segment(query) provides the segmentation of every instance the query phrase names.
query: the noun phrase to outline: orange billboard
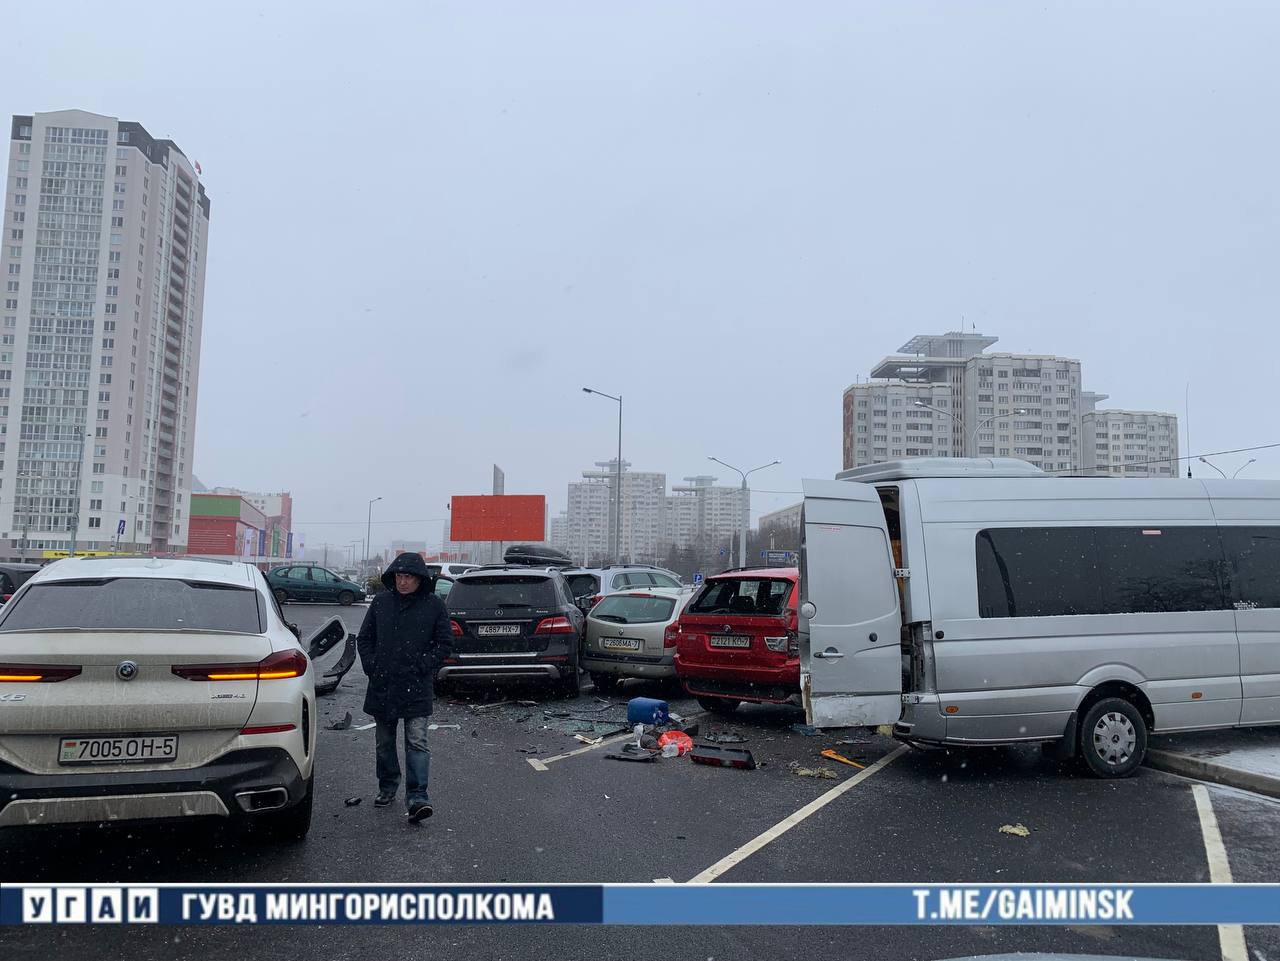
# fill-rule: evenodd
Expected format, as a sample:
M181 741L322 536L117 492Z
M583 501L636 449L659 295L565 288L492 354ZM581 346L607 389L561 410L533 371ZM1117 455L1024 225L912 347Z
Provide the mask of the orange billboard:
M546 503L544 495L454 495L451 500L450 540L457 542L479 542L542 541L545 536Z

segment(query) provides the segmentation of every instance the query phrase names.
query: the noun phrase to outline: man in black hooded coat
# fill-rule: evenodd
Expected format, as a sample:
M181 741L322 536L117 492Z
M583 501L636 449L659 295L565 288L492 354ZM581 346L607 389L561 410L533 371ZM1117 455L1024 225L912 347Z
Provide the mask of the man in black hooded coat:
M396 742L399 720L404 719L406 798L409 819L416 822L432 815L428 792L430 755L427 743L427 723L433 707L433 682L439 666L452 654L452 634L445 605L434 593L436 577L417 553L402 553L387 567L381 579L387 590L375 595L358 634L358 650L368 684L363 710L376 720L376 770L378 781L377 807L394 802L400 779Z

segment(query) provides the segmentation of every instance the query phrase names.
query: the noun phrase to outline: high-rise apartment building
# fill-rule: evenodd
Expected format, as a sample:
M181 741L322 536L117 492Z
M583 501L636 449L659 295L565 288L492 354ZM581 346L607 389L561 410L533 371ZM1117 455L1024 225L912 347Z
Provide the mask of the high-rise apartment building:
M1084 439L1083 466L1085 473L1129 477L1180 477L1178 457L1178 429L1176 415L1145 411L1105 410L1086 413L1083 418Z
M698 475L684 478L684 485L673 485L671 494L668 498L665 545L683 549L693 547L700 542L711 544L729 540L740 532L750 513L750 490L744 493L740 486L715 486L716 476Z
M750 494L737 487L715 486L716 476L702 475L684 478L685 484L673 486L670 495L665 491L666 474L629 471L624 460L621 560L639 563L664 563L669 547L687 548L729 540L739 532L750 511ZM568 509L550 520L551 544L566 551L581 564L608 559L613 507L612 494L616 461L598 462L596 470L583 472L583 481L568 484Z
M846 468L916 456L950 457L973 456L1013 457L1026 460L1049 472L1080 472L1086 469L1095 444L1092 428L1085 425L1085 417L1103 413L1094 409L1108 395L1082 390L1080 361L1064 357L986 352L998 339L973 332L954 332L938 335L917 335L900 348L900 354L883 359L871 372L871 380L848 386L843 396L843 463Z
M0 318L0 526L9 556L36 558L47 552L122 546L160 552L185 552L187 542L210 201L199 182L199 171L172 141L154 138L139 124L75 110L13 117L0 262L6 286Z
M662 473L632 471L628 462L622 461L621 534L621 549L617 557L611 557L609 549L614 513L613 489L616 482L617 459L596 462L594 470L582 471L583 480L568 484L567 509L562 518L551 519L552 544L566 551L581 564L605 560L657 563L666 524L666 475Z

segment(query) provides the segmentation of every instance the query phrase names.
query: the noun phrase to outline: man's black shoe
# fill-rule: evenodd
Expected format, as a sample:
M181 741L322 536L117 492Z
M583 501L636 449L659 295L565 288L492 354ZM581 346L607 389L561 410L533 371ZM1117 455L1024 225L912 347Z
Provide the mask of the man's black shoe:
M393 795L378 794L375 798L374 805L380 807L384 807L390 805L395 800L395 796Z
M416 823L431 817L433 813L433 809L430 804L424 801L420 801L410 804L408 811L408 818L410 822Z

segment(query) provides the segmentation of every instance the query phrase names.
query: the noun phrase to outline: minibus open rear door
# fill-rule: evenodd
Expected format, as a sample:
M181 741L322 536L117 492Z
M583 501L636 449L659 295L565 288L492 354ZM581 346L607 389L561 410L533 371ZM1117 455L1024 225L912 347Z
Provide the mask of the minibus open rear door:
M877 488L860 482L805 480L802 524L799 625L802 693L808 722L817 727L870 726L895 723L900 717L902 688L901 615L885 516Z

